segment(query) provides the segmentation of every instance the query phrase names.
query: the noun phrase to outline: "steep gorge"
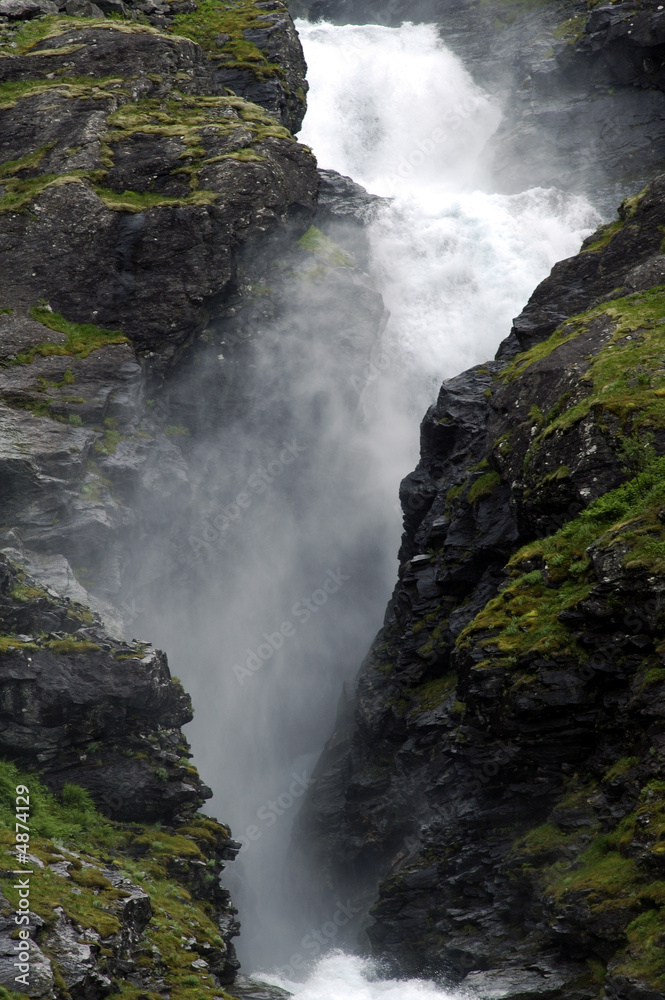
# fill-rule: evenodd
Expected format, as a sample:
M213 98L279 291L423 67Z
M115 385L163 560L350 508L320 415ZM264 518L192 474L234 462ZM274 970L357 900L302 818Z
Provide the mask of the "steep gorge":
M312 476L346 494L313 554L292 547L291 589L345 576L327 561L363 546L344 599L365 631L376 618L385 518L376 499L353 489L370 451L337 448L357 421L358 378L385 323L384 304L366 273L372 198L335 174L318 173L312 151L294 141L305 108L305 65L291 19L279 0L258 3L0 0L1 480L3 542L0 745L8 800L15 782L31 783L35 800L33 984L27 995L93 999L119 991L128 998L268 995L235 975L236 912L218 875L239 848L228 828L196 812L211 791L199 780L180 730L192 709L161 654L124 636L169 607L167 634L181 660L200 661L202 710L215 719L216 605L241 615L235 584L266 567L285 588L275 553L258 552L255 564L239 540L246 509L270 525L278 494L248 488L256 461L296 466L279 496L302 528ZM656 181L537 290L496 360L446 383L423 425L422 463L402 488L406 527L398 586L383 631L361 673L357 702L345 704L299 824L303 854L316 853L317 878L373 912L367 933L373 951L407 974L461 977L481 995L651 999L662 995L660 569L662 182ZM497 38L487 45L487 9L423 10L422 17L450 21L481 82L500 79L509 110L495 139L495 177L519 191L524 178L580 189L594 177L602 204L651 176L661 160L661 13L618 4L607 15L584 6L513 12L506 3L490 7ZM302 644L305 658L348 662L354 649L330 627ZM289 664L285 654L248 725L289 728L290 715L265 714ZM10 905L4 904L0 984L13 989ZM13 904L11 815L3 813L4 893ZM308 761L322 739L315 713L298 739ZM579 163L563 175L553 136L565 136ZM231 757L223 766L246 786L258 764ZM610 118L618 130L595 165L597 132ZM248 456L234 454L234 443L251 431L261 443ZM366 520L343 540L352 510L363 503ZM573 106L592 109L568 130L562 124ZM222 558L226 578L209 571Z

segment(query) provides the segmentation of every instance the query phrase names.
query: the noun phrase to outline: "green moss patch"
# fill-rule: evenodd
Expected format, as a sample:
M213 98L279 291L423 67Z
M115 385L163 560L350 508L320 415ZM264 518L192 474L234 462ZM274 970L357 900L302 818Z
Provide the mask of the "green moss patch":
M230 159L246 162L262 162L267 158L253 147L268 136L295 141L289 132L257 106L240 98L182 95L180 100L144 99L124 106L108 117L109 130L104 137L104 157L108 166L112 165L114 144L125 140L135 134L175 137L181 140L184 148L180 156L182 163L173 173L188 176L191 194L181 197L169 197L156 192L141 193L126 191L121 194L99 186L94 189L110 209L140 212L148 208L172 205L211 204L219 198L219 192L199 190L199 174L202 168ZM220 155L208 156L203 129L208 137L213 131L219 136L232 136L238 129L243 130L238 149Z
M194 12L176 15L169 31L196 41L211 57L220 59L229 68L248 69L259 79L285 76L282 68L269 60L267 54L246 38L244 32L251 29L265 29L271 22L265 20L265 12L258 9L252 0L240 0L230 3L219 0L199 0L198 9Z
M411 702L410 712L417 713L434 709L438 707L455 691L457 683L457 675L453 671L442 677L434 679L419 687L408 692Z
M550 538L523 546L509 561L508 570L512 578L507 587L492 599L460 635L457 645L463 650L478 642L493 660L498 659L504 665L512 665L520 655L535 651L547 655L571 655L580 662L586 662L588 656L574 641L569 631L558 619L560 612L575 605L588 595L591 587L596 581L587 549L594 542L602 549L621 548L624 567L629 571L646 570L653 573L665 572L665 529L658 516L665 503L665 458L654 457L645 471L602 497ZM539 562L543 568L524 572L524 564L531 566Z
M603 226L594 234L594 238L589 242L585 242L581 251L583 253L593 253L598 252L606 247L611 241L616 233L622 229L624 224L622 220L617 220Z
M477 642L495 664L513 666L521 655L534 652L549 656L570 654L584 661L587 657L574 641L569 631L557 620L560 612L576 604L589 594L590 584L576 576L568 577L557 586L547 585L539 571L521 575L488 604L461 634L458 640L458 647L464 650ZM583 563L585 576L589 573L589 563ZM574 556L568 555L568 570ZM476 665L487 666L487 659Z
M96 192L105 205L112 210L133 213L139 213L151 208L190 205L212 205L219 197L219 193L210 191L197 191L190 195L182 198L164 196L151 192L136 192L124 190L121 194L106 188L97 188Z
M469 503L475 504L480 500L492 494L501 482L500 475L496 472L492 471L485 474L475 481L468 491L467 498Z
M50 93L72 99L86 99L93 100L108 99L110 95L109 88L117 95L119 86L126 82L120 77L93 77L80 76L76 77L63 77L56 80L41 79L35 80L10 81L0 84L0 110L8 109L16 105L18 101L45 93Z
M25 352L18 354L12 364L31 364L37 356L74 356L85 359L91 352L104 346L128 343L128 339L119 331L106 330L91 324L82 324L71 322L60 314L53 312L48 306L35 306L30 313L32 318L48 328L65 335L66 339L65 344L57 344L46 342L36 345Z
M566 431L594 411L600 417L603 412L619 417L625 430L665 428L665 372L662 361L665 351L665 286L659 286L644 292L639 292L601 305L566 322L545 341L516 357L500 376L507 382L522 374L534 363L550 354L563 344L585 332L592 322L602 317L608 319L612 325L611 337L603 349L589 359L589 366L581 381L589 389L584 398L572 406L549 414L544 425L532 443L531 450L536 451L547 438L558 431Z
M614 951L613 974L634 978L656 991L665 987L665 881L658 877L665 851L665 781L653 778L642 787L636 809L608 832L601 831L592 806L602 788L596 782L582 781L576 774L570 781L552 816L571 810L586 810L592 824L572 831L563 829L552 820L523 834L515 840L510 856L513 879L526 879L546 902L546 912L560 914L571 932L593 945L594 936L600 940L611 939ZM620 760L606 772L603 783L631 769L638 761L634 756ZM602 982L605 974L604 966L597 971ZM605 940L602 953L607 957Z
M10 179L27 170L33 170L38 166L46 152L55 146L55 141L41 147L33 152L15 160L6 161L0 164L0 178L6 186Z
M657 989L665 990L665 907L652 908L639 916L629 924L626 930L627 944L624 955L614 974L645 981Z
M639 758L634 756L629 756L620 759L606 771L604 778L605 781L612 781L626 774L639 762Z
M520 857L527 856L532 860L542 855L557 851L574 841L573 837L563 831L553 823L546 823L529 831L526 835L518 840L513 849Z
M340 267L353 266L355 262L350 254L345 251L330 239L315 226L311 226L298 242L299 246L320 258L330 267Z
M103 19L72 17L64 15L50 15L31 20L12 33L10 46L5 42L0 44L0 53L42 55L55 51L62 54L72 50L71 46L62 47L55 50L44 50L32 52L35 45L48 38L53 38L77 29L113 30L125 33L142 33L161 34L158 30L150 25L135 21L119 20L107 17Z

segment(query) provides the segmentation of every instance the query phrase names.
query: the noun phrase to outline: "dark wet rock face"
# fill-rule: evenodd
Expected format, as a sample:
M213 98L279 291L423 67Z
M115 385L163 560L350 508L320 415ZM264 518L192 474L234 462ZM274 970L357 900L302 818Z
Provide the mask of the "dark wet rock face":
M657 547L662 536L661 499L665 439L660 394L663 305L661 244L665 185L662 177L622 207L619 219L587 240L580 254L558 265L534 293L495 360L447 381L421 427L421 464L401 485L405 525L398 582L379 635L360 672L355 702L344 706L301 817L299 849L309 850L333 893L353 892L366 908L365 938L373 952L409 974L428 972L465 985L474 997L662 997L662 964L650 964L644 929L662 935L659 895L663 802L663 581Z
M141 643L126 643L110 637L88 609L35 586L34 582L2 556L0 606L2 641L0 750L3 756L45 776L50 786L59 790L68 780L87 788L95 802L108 814L116 818L151 822L193 812L211 794L191 768L177 763L190 754L179 727L192 719L191 703L180 685L172 680L163 654Z
M232 981L238 966L232 942L239 929L228 893L219 885L218 876L239 848L227 828L196 811L211 794L190 762L189 746L179 728L193 717L189 697L170 675L165 656L144 643L114 639L87 607L42 587L3 554L0 558L0 754L19 768L14 780L31 807L23 815L18 798L17 816L31 831L30 875L40 879L31 898L29 958L28 996L101 998L117 991L118 983L128 980L150 991L166 990L167 962L155 961L160 949L149 940L162 918L162 898L150 888L157 876L171 881L170 893L190 902L185 921L207 917L215 947L200 934L191 943L201 943L203 967L218 984ZM17 873L0 872L8 899L0 894L0 985L15 989L16 909ZM34 787L39 782L62 799L61 809L83 808L75 849L61 826L56 838L58 808ZM156 867L149 874L134 862L154 851ZM92 803L112 822L91 818ZM7 763L3 763L3 781L7 783Z

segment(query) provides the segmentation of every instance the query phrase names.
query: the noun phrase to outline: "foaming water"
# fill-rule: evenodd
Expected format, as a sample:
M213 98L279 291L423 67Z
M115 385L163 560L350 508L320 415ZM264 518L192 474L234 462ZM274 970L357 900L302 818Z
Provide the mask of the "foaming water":
M300 139L314 149L320 165L348 175L372 192L389 198L370 228L374 274L392 316L382 345L400 369L413 373L411 396L414 406L428 405L441 380L492 356L500 340L508 334L512 319L556 261L577 252L582 238L601 220L586 198L540 187L512 196L491 193L491 178L484 150L502 118L496 100L476 86L458 58L447 50L431 25L405 25L401 27L313 25L299 20L298 27L308 63L310 84L309 107Z
M335 951L319 961L303 984L276 976L260 976L265 981L288 990L299 1000L461 1000L462 994L446 991L427 981L413 980L387 980L379 978L373 963Z
M475 85L459 60L439 41L434 26L408 24L398 28L374 26L336 26L296 21L306 57L310 87L307 116L300 139L312 146L322 167L338 169L381 196L400 194L406 181L459 184L460 175L464 175L466 187L472 187L486 175L481 151L501 120L499 105Z

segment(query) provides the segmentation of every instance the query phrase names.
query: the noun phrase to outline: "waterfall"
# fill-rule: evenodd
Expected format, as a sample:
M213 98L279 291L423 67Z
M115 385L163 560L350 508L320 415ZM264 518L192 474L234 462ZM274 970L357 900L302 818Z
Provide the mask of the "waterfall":
M501 119L498 101L475 85L459 59L445 48L432 25L374 26L337 26L296 22L308 62L309 107L300 139L313 148L321 166L349 175L373 193L394 199L380 214L371 231L375 275L392 318L384 339L384 350L394 354L414 372L420 419L442 380L493 356L500 340L509 332L511 321L556 261L576 253L582 235L601 221L586 198L540 187L510 196L491 193L491 168L484 151Z
M339 27L299 22L311 83L308 113L300 139L314 149L321 167L339 170L386 199L369 228L372 276L391 314L379 348L383 361L363 391L361 420L336 407L328 380L336 358L317 339L315 307L307 320L300 314L256 365L262 408L251 421L239 419L206 445L206 472L226 485L230 544L207 566L207 584L191 584L186 617L181 609L183 593L156 590L142 626L168 653L172 666L192 695L196 713L190 735L198 766L215 793L210 810L228 822L244 846L239 859L227 869L243 927L239 950L245 972L282 968L274 981L292 984L336 936L323 930L318 948L299 915L299 901L282 878L291 826L318 755L332 728L342 685L351 683L380 623L394 579L400 528L397 495L399 481L418 461L418 424L443 378L492 356L529 294L557 260L573 253L599 218L585 198L541 188L510 196L494 194L484 150L501 117L498 103L475 85L458 59L439 41L433 26ZM431 985L382 983L357 959L335 954L324 959L304 985L294 986L302 1000L422 998L439 995ZM264 444L266 421L286 413L277 449ZM264 490L248 488L259 468L273 470Z

